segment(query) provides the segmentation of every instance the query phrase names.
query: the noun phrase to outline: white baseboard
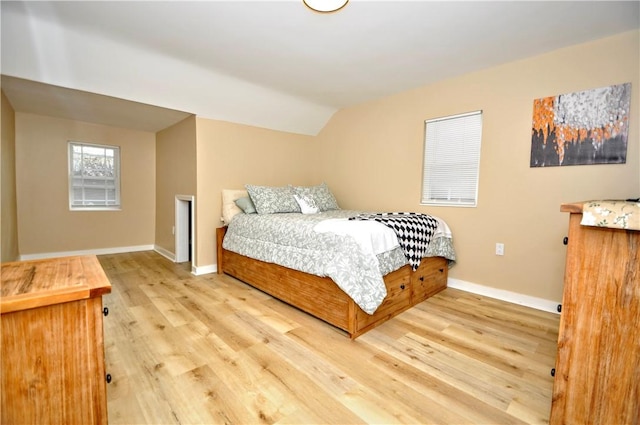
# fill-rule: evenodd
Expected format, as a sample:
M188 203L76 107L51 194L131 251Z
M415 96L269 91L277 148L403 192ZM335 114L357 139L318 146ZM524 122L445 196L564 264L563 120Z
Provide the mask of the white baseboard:
M485 286L457 279L448 278L448 287L508 302L547 312L558 313L557 307L561 302L534 297L505 290Z
M63 257L85 255L100 255L115 254L131 252L147 251L155 249L153 245L141 245L137 246L120 247L96 249L72 251L45 253L20 255L20 261L45 259Z
M192 274L197 276L205 274L213 273L217 273L217 265L212 265L197 267L192 264ZM164 257L173 262L175 262L175 254L157 245L153 247L155 251Z
M217 266L218 265L214 264L212 265L202 266L196 267L198 266L192 266L192 273L197 276L212 273L216 273L217 271Z
M173 262L175 262L175 254L157 245L154 245L153 250L161 255L166 258Z

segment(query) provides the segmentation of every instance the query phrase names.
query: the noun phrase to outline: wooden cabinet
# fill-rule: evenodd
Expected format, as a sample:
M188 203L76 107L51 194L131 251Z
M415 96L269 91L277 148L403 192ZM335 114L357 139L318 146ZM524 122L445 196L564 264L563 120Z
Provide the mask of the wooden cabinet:
M1 315L0 327L1 337L1 418L3 424L86 424L107 423L107 414L103 330L102 295L111 291L111 286L95 255L2 264Z
M564 287L550 422L552 424L640 424L640 231L587 226L581 225L582 213L582 204L564 204L560 211L570 212L570 218Z

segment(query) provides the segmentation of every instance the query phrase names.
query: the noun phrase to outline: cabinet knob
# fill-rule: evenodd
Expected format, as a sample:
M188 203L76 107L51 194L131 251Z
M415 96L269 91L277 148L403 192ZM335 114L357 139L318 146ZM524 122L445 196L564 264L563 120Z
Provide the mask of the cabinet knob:
M557 312L560 313L561 313L562 309L562 304L558 304L557 307Z
M444 270L445 269L441 268L440 267L439 272L443 273L441 272L444 272Z
M556 377L555 376L556 369L554 368L552 368L550 372L550 374L552 377Z
M107 373L105 377L107 383L111 383L112 379L112 378L111 374Z
M403 284L401 284L400 287L400 289L404 290L405 289L405 285Z
M104 307L103 310L103 314L104 316L108 316L109 312L109 311L108 307Z
M563 243L564 245L568 245L568 239L569 241L568 237L565 236L563 239Z
M423 282L424 282L424 276L420 276L422 277L419 277L419 280Z

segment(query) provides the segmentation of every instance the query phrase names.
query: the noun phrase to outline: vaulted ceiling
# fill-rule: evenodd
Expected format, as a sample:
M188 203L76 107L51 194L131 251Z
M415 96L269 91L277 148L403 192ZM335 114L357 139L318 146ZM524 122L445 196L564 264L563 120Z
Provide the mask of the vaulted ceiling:
M46 1L38 2L22 1L1 3L1 54L2 88L18 111L39 107L38 114L75 114L73 118L125 126L143 123L140 128L156 131L189 114L303 134L317 134L338 109L445 79L640 27L640 1L395 1L353 0L337 13L321 15L306 8L301 0L241 1Z

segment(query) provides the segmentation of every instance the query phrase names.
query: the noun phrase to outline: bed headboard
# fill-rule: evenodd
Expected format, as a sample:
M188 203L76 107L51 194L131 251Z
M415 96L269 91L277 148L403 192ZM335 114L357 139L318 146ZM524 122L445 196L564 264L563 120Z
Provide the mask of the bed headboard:
M245 197L249 197L248 192L244 189L222 189L222 212L221 219L225 225L229 224L232 218L237 214L243 212L235 203L236 200Z

